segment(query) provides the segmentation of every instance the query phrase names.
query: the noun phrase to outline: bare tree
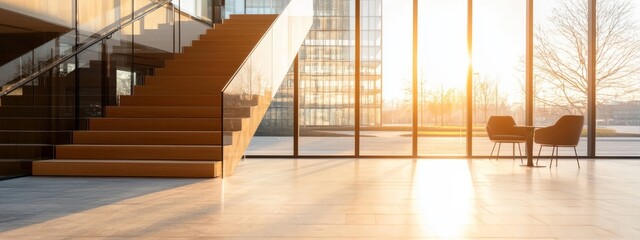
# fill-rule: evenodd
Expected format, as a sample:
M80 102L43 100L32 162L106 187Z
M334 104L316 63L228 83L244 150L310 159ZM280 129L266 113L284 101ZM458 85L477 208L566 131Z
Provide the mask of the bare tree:
M499 100L497 94L497 82L493 81L486 75L482 76L478 75L478 78L474 79L473 86L474 107L474 111L476 122L478 119L477 115L480 109L482 109L483 115L483 123L488 119L489 108L492 103L496 104L495 108L497 109L497 100Z
M554 106L570 113L585 114L587 102L588 26L588 1L582 0L564 0L554 9L550 20L551 24L538 26L535 37L535 58L534 65L536 73L536 84L543 84L545 89L552 89L545 94L536 94L537 101L548 106ZM638 79L632 79L640 70L640 33L638 25L633 19L633 12L636 6L632 0L607 0L597 1L596 12L597 16L596 31L597 35L596 52L596 88L598 96L597 101L601 103L624 99L624 97L639 90L640 85Z

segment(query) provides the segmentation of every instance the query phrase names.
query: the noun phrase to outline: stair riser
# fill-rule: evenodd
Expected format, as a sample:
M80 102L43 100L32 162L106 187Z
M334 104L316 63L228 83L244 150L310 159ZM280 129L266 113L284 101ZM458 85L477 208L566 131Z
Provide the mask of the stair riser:
M255 26L257 27L247 29L243 29L237 28L207 29L206 34L207 35L213 34L228 35L254 35L258 34L262 35L266 32L267 28L266 26Z
M138 146L140 145L126 146L96 145L60 145L56 147L56 159L99 159L146 160L220 160L221 152L221 146Z
M184 49L184 53L186 54L197 53L209 53L214 55L220 53L230 53L237 54L237 56L244 56L246 57L247 55L254 46L249 45L227 46L219 46L215 45L215 46L200 47L196 48L190 47L185 47Z
M129 132L107 131L78 131L73 133L73 142L76 144L108 144L131 145L212 145L221 144L221 132L188 132L184 131L172 132L165 131L151 132Z
M122 118L216 118L221 116L221 111L220 107L148 107L131 107L109 106L106 110L107 117Z
M156 74L163 76L199 76L216 75L220 76L222 75L226 76L230 76L234 74L238 69L239 65L231 67L225 67L209 66L208 68L196 67L171 68L157 69Z
M210 61L200 61L178 60L168 61L165 68L167 69L176 68L237 68L241 65L242 61L238 60L232 60Z
M192 119L147 119L106 118L102 119L90 119L90 130L105 130L128 131L217 131L221 130L221 119L217 118L211 119L200 118Z
M53 144L63 142L71 142L71 131L65 131L51 132L47 130L42 131L0 131L0 144Z
M123 106L221 106L221 96L176 96L178 95L172 96L139 96L120 96L120 105Z
M237 47L248 46L253 46L258 42L259 38L250 37L250 38L240 40L231 38L219 38L208 40L198 40L193 42L192 47L201 48L201 47L208 48L206 47L222 46L226 47L233 46Z
M192 95L221 95L221 89L217 88L199 88L190 86L186 86L173 88L162 86L134 86L134 94L142 96L155 96L164 95L168 96L185 95L185 96Z
M173 78L157 79L153 81L145 81L145 86L156 87L162 87L181 86L179 85L197 88L217 89L221 90L225 86L228 81L228 77L224 77L225 79L224 81L220 80L219 81L211 80L194 79L190 79L186 77L175 77Z
M61 129L75 129L75 119L70 118L62 119L52 119L46 118L42 119L32 118L0 118L0 130L41 130L56 129L60 130Z
M192 163L178 163L156 162L143 163L137 162L90 162L92 161L84 162L78 161L74 162L66 161L37 161L33 163L33 175L38 176L98 176L121 177L175 177L198 178L208 178L219 177L221 174L221 162L217 161Z
M271 26L272 22L269 22L265 23L239 23L227 24L227 23L213 26L214 31L218 29L266 29Z
M17 144L13 145L0 145L0 159L39 159L51 157L53 155L54 145L45 146L47 145L42 146L24 145Z
M236 52L222 52L204 53L200 52L184 53L176 56L175 60L209 60L237 60L242 61L247 58L248 50L244 54L240 54Z

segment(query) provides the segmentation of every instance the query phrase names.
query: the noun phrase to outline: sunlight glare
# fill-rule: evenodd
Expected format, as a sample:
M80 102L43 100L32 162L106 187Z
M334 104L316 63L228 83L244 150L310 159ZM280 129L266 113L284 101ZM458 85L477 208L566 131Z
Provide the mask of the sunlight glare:
M474 191L467 161L435 160L425 160L418 162L415 170L413 196L417 201L416 211L423 223L434 227L440 237L457 236L464 235L466 225L472 223L474 211L473 201Z

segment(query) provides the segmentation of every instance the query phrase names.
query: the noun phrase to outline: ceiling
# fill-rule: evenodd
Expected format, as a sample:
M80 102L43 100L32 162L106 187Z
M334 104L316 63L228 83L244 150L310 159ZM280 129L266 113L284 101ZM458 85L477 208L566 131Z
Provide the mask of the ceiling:
M17 13L0 8L0 34L7 33L21 33L44 32L66 32L71 29L64 27L57 25L45 22L39 19L34 18L23 14Z

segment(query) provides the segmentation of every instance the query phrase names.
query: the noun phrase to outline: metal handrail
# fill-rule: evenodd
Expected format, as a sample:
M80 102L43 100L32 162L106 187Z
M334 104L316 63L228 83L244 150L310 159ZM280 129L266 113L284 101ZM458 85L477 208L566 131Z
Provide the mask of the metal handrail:
M5 96L17 89L36 79L36 78L45 73L75 56L87 49L100 42L110 37L115 33L119 31L125 27L141 19L146 16L150 13L162 7L166 4L171 4L171 0L161 0L157 2L156 1L157 5L153 7L136 17L120 25L114 29L104 34L100 37L90 41L80 46L75 46L76 49L70 54L62 57L47 65L43 68L32 74L19 80L10 87L0 92L0 98Z

